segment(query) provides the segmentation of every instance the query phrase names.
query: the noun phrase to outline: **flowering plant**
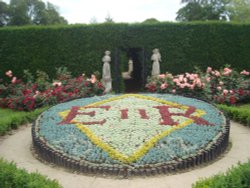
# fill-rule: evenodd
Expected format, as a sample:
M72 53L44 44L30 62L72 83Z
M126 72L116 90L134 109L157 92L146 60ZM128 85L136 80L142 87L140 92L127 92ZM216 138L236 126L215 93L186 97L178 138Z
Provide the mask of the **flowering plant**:
M103 94L104 88L101 82L96 79L93 74L91 79L89 79L84 76L80 76L76 78L71 78L67 71L66 73L64 68L62 72L60 68L59 70L63 73L57 75L58 80L56 80L52 83L49 82L49 78L47 74L41 71L37 71L37 78L34 82L34 78L29 71L25 70L25 74L26 82L14 76L11 70L7 71L5 75L9 78L9 82L1 83L0 86L0 106L4 108L9 108L17 110L24 110L29 111L42 106L47 105L52 105L63 102L71 100L77 98ZM66 77L62 75L66 74Z
M168 73L161 75L157 77L149 77L146 85L146 89L151 92L166 93L170 93L198 97L203 99L220 103L234 104L241 101L245 100L249 100L250 96L250 81L249 72L245 70L241 71L240 73L234 70L227 66L223 69L219 70L214 70L210 67L208 67L206 73L202 72L198 69L196 69L195 73L187 73L173 76L173 75Z

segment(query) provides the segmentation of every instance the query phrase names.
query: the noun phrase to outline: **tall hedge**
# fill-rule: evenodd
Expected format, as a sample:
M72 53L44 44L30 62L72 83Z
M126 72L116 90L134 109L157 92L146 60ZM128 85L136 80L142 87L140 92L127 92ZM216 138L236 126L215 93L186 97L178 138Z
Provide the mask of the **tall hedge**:
M161 68L162 72L168 71L175 74L193 70L193 66L198 66L204 69L208 66L219 68L227 64L239 70L244 69L250 70L250 24L243 24L220 22L195 22L193 23L167 23L145 24L100 24L80 25L58 26L51 26L7 27L0 29L0 75L10 68L16 74L21 77L23 69L28 69L34 72L38 69L45 71L52 77L55 73L55 67L65 66L76 75L83 73L90 74L97 70L101 72L102 66L101 59L105 50L109 49L112 53L112 72L126 71L127 58L129 49L140 49L144 51L145 67L146 74L150 74L151 64L150 58L153 48L159 48L162 56ZM113 66L116 59L118 62L117 67ZM114 75L115 78L120 75ZM140 50L137 53L140 55Z

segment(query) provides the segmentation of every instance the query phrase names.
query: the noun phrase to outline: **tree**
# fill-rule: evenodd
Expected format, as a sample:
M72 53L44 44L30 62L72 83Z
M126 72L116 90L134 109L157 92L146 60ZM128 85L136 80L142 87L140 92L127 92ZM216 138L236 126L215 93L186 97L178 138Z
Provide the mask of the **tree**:
M228 6L228 11L229 11L231 15L231 19L232 21L243 22L250 22L250 0L232 0L232 1Z
M157 23L161 22L154 18L149 18L142 22L143 23L151 23L149 24L153 23Z
M10 3L9 7L10 9L10 19L8 25L18 25L16 26L22 25L26 25L31 24L30 18L28 16L28 7L27 0L11 0Z
M114 23L114 21L112 17L111 18L110 14L108 14L105 19L105 23Z
M8 5L4 2L0 1L0 27L3 26L7 25L9 18L9 12Z
M60 15L57 8L52 4L48 2L47 4L40 0L11 0L9 6L9 20L8 25L27 25L31 24L36 25L41 25L62 24L67 24L67 21L61 16Z
M89 22L91 24L97 24L98 22L96 17L95 16L91 18Z
M226 8L226 7L230 2L232 0L184 0L180 1L183 3L187 3L184 7L178 10L176 20L181 21L192 21L199 20L203 21L210 20L226 20L229 18L229 14Z

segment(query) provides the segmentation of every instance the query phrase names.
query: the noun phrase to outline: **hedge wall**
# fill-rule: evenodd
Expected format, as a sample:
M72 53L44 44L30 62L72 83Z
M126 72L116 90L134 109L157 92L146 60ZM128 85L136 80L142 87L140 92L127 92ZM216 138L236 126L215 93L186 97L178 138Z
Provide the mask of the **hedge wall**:
M66 66L76 75L83 73L90 74L97 70L101 72L102 66L101 59L105 50L109 49L112 53L112 71L116 79L118 72L125 71L128 55L131 50L136 49L137 56L143 56L145 64L145 74L149 75L151 67L151 63L150 59L153 48L159 48L162 56L161 70L171 72L175 74L188 71L192 71L194 66L198 66L204 69L208 66L216 68L220 68L226 64L230 64L234 68L240 70L245 69L250 70L250 24L241 24L221 22L196 22L192 23L168 23L146 24L99 24L83 25L53 26L43 27L39 26L19 27L7 27L0 29L0 75L11 68L20 77L23 69L29 69L33 72L38 69L45 71L52 77L55 73L55 67ZM115 61L118 62L114 67Z

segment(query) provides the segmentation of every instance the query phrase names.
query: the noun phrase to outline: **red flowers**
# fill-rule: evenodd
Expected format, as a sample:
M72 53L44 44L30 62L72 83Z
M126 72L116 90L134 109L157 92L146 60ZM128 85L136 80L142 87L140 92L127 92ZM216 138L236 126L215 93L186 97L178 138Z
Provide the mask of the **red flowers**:
M61 75L58 77L64 80L54 81L52 84L43 82L31 83L32 82L25 83L21 80L18 80L17 77L13 77L11 69L4 74L11 79L9 83L0 84L0 106L5 108L9 108L17 110L23 110L30 111L42 106L47 105L52 105L63 102L78 98L95 95L99 95L103 94L104 88L101 82L98 81L94 75L92 75L92 79L90 80L82 76L75 78L71 78L71 76L67 74L67 80L66 77Z

